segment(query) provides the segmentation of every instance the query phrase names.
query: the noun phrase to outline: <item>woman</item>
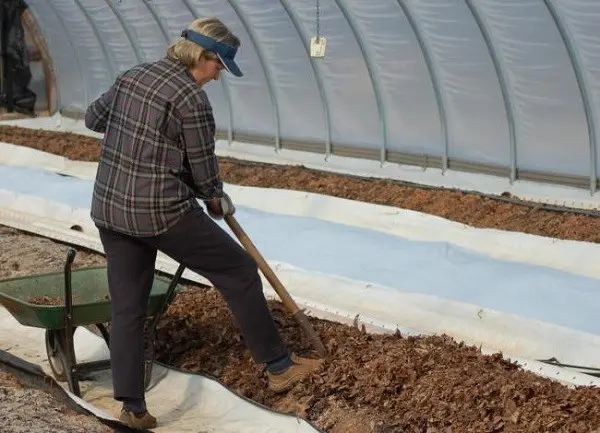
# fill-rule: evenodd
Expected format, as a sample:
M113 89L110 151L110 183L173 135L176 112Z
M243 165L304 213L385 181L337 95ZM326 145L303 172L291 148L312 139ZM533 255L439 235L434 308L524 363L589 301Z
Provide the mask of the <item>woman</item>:
M218 19L197 19L182 33L182 37L169 46L166 56L158 61L139 65L119 75L112 87L89 106L85 118L87 128L104 134L91 207L91 216L98 229L107 259L109 289L112 301L111 352L114 398L123 402L120 420L134 428L154 428L157 420L147 411L144 394L143 355L143 331L149 294L152 285L157 251L161 251L211 281L224 296L255 362L266 363L270 389L283 391L319 368L322 361L296 357L288 352L268 310L256 264L246 251L212 220L235 213L235 207L223 188L214 146L215 125L211 105L202 86L212 80L218 80L222 68L239 77L243 75L234 59L241 41ZM204 201L211 219L205 214L197 199Z

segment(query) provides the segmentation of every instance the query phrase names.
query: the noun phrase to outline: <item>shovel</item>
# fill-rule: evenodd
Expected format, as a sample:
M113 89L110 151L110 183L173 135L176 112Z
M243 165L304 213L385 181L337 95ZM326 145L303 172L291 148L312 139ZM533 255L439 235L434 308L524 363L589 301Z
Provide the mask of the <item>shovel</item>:
M326 358L327 352L322 342L306 316L298 307L274 272L237 221L232 215L226 215L224 219L241 243L256 262L259 268L277 293L281 299L284 306L291 314L299 325L307 335L313 344L317 352L322 358Z

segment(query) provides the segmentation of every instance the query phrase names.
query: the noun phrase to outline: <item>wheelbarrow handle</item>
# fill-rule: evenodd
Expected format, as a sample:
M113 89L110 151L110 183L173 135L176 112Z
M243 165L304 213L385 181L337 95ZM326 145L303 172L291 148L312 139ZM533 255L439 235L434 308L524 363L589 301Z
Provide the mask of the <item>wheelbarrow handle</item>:
M73 303L72 302L72 275L71 277L72 265L76 255L76 251L74 248L70 247L67 252L67 258L65 262L64 269L64 297L67 320L67 324L72 326Z
M291 314L310 339L319 355L323 358L327 356L327 351L308 319L289 294L277 276L237 221L232 215L226 215L224 218L230 228L248 252L253 258L262 272L281 299L284 306Z
M67 253L67 258L64 267L64 293L65 315L65 332L66 336L65 341L67 355L69 359L76 360L73 339L74 329L73 318L72 276L72 265L77 253L74 248L70 247ZM69 386L76 386L73 381Z

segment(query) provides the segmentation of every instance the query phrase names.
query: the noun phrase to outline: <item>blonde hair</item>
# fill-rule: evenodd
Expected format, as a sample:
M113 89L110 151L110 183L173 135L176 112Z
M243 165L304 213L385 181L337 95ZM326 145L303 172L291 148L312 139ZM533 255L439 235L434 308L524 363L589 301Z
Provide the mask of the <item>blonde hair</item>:
M203 48L193 42L179 36L177 40L170 44L167 50L167 57L172 60L180 62L187 67L192 67L196 65L202 57L209 59L215 59L216 55L207 51ZM231 32L223 22L216 18L198 18L189 25L188 29L214 39L223 43L237 48L240 44L239 38Z

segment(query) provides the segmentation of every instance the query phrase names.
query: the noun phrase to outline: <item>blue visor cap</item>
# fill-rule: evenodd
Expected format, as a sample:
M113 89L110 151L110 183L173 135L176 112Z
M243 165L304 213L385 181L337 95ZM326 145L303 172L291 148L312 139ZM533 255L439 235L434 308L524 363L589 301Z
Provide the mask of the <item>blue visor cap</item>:
M181 36L191 41L209 51L215 53L224 66L227 71L238 77L242 77L243 74L234 60L237 50L237 48L231 46L218 41L214 39L188 29L187 29L182 32Z

